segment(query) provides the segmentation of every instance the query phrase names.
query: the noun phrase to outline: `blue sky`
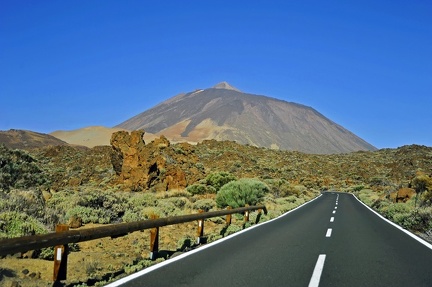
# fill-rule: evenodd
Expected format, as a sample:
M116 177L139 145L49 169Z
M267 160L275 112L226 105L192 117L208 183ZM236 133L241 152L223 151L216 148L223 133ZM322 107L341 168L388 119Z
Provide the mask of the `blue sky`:
M408 144L432 145L432 0L398 1L363 0L359 1L223 1L47 1L0 0L0 130L24 129L47 133L57 130L70 130L93 125L114 126L179 93L212 86L224 80L245 92L263 95L311 106L324 115L379 148L392 148Z

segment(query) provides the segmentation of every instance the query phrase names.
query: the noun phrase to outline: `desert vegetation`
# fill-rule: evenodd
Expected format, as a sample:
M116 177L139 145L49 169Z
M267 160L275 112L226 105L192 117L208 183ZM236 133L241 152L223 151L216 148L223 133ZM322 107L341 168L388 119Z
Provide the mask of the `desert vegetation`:
M391 192L383 190L380 193L370 189L362 189L355 192L362 201L377 211L386 218L406 229L416 232L427 240L431 241L432 231L432 180L425 172L418 171L409 184L410 188L401 189L395 192Z
M325 191L340 191L354 193L364 202L394 222L428 239L432 232L431 218L432 214L432 148L416 145L378 151L328 155L313 155L290 151L281 151L242 145L232 142L205 141L196 145L183 144L171 144L165 140L140 146L149 165L142 164L145 168L133 172L146 172L135 176L139 181L132 183L126 172L130 170L124 165L126 158L112 153L113 149L107 145L90 148L63 146L53 146L24 151L0 147L0 238L7 238L52 232L57 224L67 223L73 228L88 228L94 226L147 219L153 216L166 217L220 209L229 206L234 207L264 203L270 212L260 220L268 220L296 207ZM71 246L69 277L66 283L70 285L101 285L119 274L128 274L155 263L148 260L148 233L138 232L115 239L106 238L93 242L84 242ZM24 254L16 254L0 259L0 275L0 280L30 286L48 286L52 273L52 262L44 260L52 258L52 248ZM161 247L164 251L158 261L164 260L173 254L194 248L196 224L191 223L172 227L164 227L161 231ZM207 219L205 233L209 242L243 229L242 215L233 216L233 224L226 228L224 218ZM48 273L37 273L46 266ZM251 213L251 223L257 214ZM95 253L100 260L95 261ZM23 265L28 272L23 273Z

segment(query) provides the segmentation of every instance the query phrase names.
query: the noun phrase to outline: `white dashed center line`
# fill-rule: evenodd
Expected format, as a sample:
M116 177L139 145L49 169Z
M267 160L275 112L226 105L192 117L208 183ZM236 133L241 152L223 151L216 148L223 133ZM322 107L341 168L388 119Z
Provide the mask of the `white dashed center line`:
M317 261L308 287L318 287L319 285L320 279L323 269L326 257L326 255L324 254L320 254Z
M320 254L316 263L313 273L312 277L308 286L309 287L318 287L320 282L321 275L323 270L326 257L326 255L324 254ZM328 228L326 234L327 238L331 237L332 232L332 228ZM337 195L336 201L336 205L332 213L335 214L337 208L339 195ZM329 222L334 222L335 218L336 217L331 217Z

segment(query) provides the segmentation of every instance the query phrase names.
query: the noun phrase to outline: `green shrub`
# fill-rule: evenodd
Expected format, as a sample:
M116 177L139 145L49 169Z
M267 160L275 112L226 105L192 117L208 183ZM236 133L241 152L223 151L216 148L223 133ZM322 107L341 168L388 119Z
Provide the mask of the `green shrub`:
M251 221L247 221L249 222L245 222L243 225L244 230L246 228L248 228L252 226L252 225Z
M412 227L413 229L424 232L427 231L432 231L432 207L428 207L424 208L416 209L415 214L417 218L416 225Z
M0 206L0 210L5 211L14 211L24 213L31 217L40 218L44 218L45 208L45 201L40 190L21 190L11 189L8 193L0 195L1 201Z
M353 192L357 192L363 190L364 188L364 186L362 185L356 185L358 186L353 186L352 189Z
M48 233L48 231L44 224L32 217L24 213L13 211L8 211L0 213L0 238L11 238L31 235Z
M58 224L63 224L67 222L66 217L66 211L62 209L57 208L53 207L55 208L47 208L45 209L45 213L42 220L45 225L51 230L55 230L55 226Z
M362 189L359 193L358 195L359 199L367 205L370 206L372 206L375 201L379 199L379 195L378 193L373 191L374 190L366 189Z
M200 210L208 211L215 207L216 205L215 201L212 199L199 199L201 200L197 200L193 205L193 209Z
M195 184L187 187L186 190L190 193L194 195L197 194L205 194L206 192L206 186L202 184Z
M284 197L298 193L290 183L284 179L268 179L264 181L269 187L270 191L276 198L280 197Z
M222 238L222 235L220 234L212 233L208 235L207 238L207 243L210 243L218 240Z
M38 166L37 162L34 158L24 151L18 150L11 150L0 144L0 190L8 190L11 188L21 188L25 189L42 185L48 182L48 178Z
M185 197L171 197L164 200L164 201L172 203L176 208L182 209L186 208L190 206L190 201Z
M128 207L125 212L122 218L123 222L130 222L142 220L150 219L152 214L162 217L181 215L182 209L186 208L191 204L188 198L183 196L158 199L155 194L149 193L134 193L128 201Z
M225 234L224 232L223 236L227 236L231 234L235 233L242 230L242 227L234 224L229 225L226 229Z
M110 223L114 216L114 214L108 210L107 210L100 208L95 208L83 206L76 206L69 209L66 213L66 218L77 217L81 218L84 224L89 223L96 223L105 224Z
M83 220L83 223L96 223L105 224L114 222L119 220L129 208L129 202L127 198L128 193L124 193L109 191L93 190L91 191L84 191L76 193L73 193L70 205L65 207L65 202L60 202L60 205L66 210L65 214L66 220L72 216L79 217ZM58 197L55 201L59 201ZM52 206L51 202L49 206Z
M291 203L295 203L298 199L296 196L292 196L292 195L288 197L286 197L286 201Z
M285 198L280 198L276 200L276 202L281 213L284 213L293 209L299 205L298 203L297 205L295 200L294 203L291 199Z
M305 194L307 192L307 188L303 185L296 185L292 187L293 191L294 194L298 196L302 194Z
M386 186L390 185L390 180L384 177L373 177L369 180L369 184L372 186Z
M237 180L235 176L227 172L215 172L217 173L212 173L208 175L205 179L206 184L212 186L217 190L215 191L219 191L222 186L232 181L233 181Z
M380 198L376 200L372 202L372 200L370 206L375 209L378 210L387 208L393 203L385 199Z
M407 229L423 232L425 232L432 229L432 207L414 209L412 205L405 203L388 203L380 207L379 211L382 215L399 225Z
M38 258L51 261L52 260L54 259L54 247L47 247L49 248L44 248L40 250L40 252L38 256Z
M198 162L195 166L198 170L203 172L205 169L204 165L203 164Z
M417 194L421 195L420 198L421 200L420 205L431 205L432 203L432 180L428 175L423 172L417 172L415 178L411 181L411 185L415 190ZM416 198L416 203L417 201L417 196Z
M139 210L140 210L144 207L149 207L156 206L158 200L156 196L154 194L150 193L134 193L132 197L130 197L127 204L128 204L128 209Z
M38 255L38 258L51 261L54 260L54 247L47 247L49 248L45 248L41 249ZM76 252L80 251L79 245L76 243L69 243L68 246L68 252Z
M216 193L216 189L212 186L201 184L194 184L187 187L186 190L193 195L199 194L203 194Z
M178 197L184 197L188 198L191 197L191 194L184 189L173 189L165 192L163 198Z
M246 204L251 205L255 205L261 201L266 193L270 190L267 185L260 181L255 179L244 178L239 180L230 182L223 186L219 191L216 197L216 203L218 207L223 208L229 206L236 208L245 206Z
M146 220L151 219L153 215L155 215L159 218L166 217L166 213L158 208L156 207L144 207L139 213L139 215L143 218L140 220Z
M177 245L177 250L182 251L183 251L190 248L194 245L196 239L190 236L186 236L178 240Z
M173 195L180 195L178 196L165 197L165 195L170 196L169 193L165 194L163 198L158 199L156 195L151 193L134 194L128 201L128 206L125 211L122 218L123 222L130 222L138 220L144 220L149 218L153 213L159 217L167 217L172 216L181 215L184 209L190 208L191 204L189 198L184 196L187 192L176 192L170 194Z
M413 210L410 212L395 213L390 219L397 224L407 229L423 232L430 230L432 228L431 219L432 219L431 212L424 209L417 210Z
M177 216L182 214L182 210L176 207L175 203L173 201L167 200L159 200L156 207L158 210L162 215L161 217L166 217Z
M417 218L410 212L405 212L403 213L395 213L391 219L392 221L406 229L411 229L413 225L416 225L416 222Z
M124 270L126 274L131 274L155 264L162 262L166 259L162 258L158 258L154 261L153 261L146 259L141 260L133 263L134 264L129 264L124 267Z
M394 219L395 215L400 214L406 214L411 213L412 209L410 206L404 203L394 203L396 204L392 204L383 207L379 210L381 214L387 218L393 220L394 222Z
M142 216L138 213L134 211L130 210L126 210L122 218L122 221L125 222L133 222L137 221L144 220L143 216Z
M92 208L96 209L100 208L102 209L109 210L114 213L118 214L119 213L124 213L127 202L127 200L123 194L118 192L108 191L95 190L88 192L81 192L79 195L78 205Z
M17 212L25 214L45 225L48 229L53 230L57 224L66 222L65 216L66 210L71 206L70 202L73 200L57 195L60 193L53 195L53 204L49 204L51 201L46 202L40 190L29 190L11 189L7 192L0 192L0 211L7 212Z

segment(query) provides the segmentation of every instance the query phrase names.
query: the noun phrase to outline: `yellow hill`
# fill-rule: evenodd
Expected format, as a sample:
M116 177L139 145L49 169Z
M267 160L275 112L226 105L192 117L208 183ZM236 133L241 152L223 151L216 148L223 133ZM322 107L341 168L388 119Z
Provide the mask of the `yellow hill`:
M49 134L70 144L85 146L91 148L99 145L110 145L110 141L112 133L119 131L126 130L121 128L110 128L102 126L90 126L79 129L66 131L64 130L55 131ZM144 141L148 142L152 140L156 137L155 135L146 133L144 136Z

